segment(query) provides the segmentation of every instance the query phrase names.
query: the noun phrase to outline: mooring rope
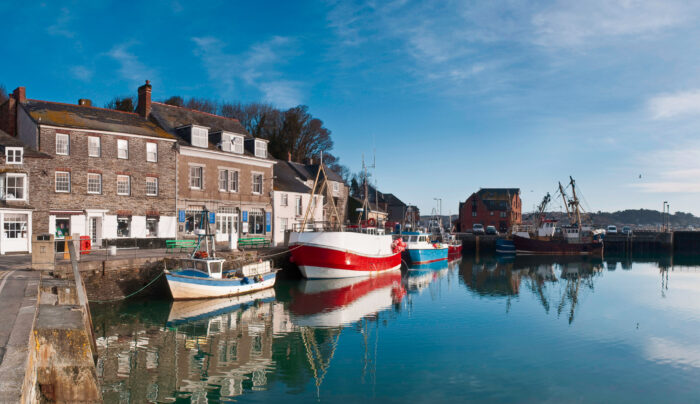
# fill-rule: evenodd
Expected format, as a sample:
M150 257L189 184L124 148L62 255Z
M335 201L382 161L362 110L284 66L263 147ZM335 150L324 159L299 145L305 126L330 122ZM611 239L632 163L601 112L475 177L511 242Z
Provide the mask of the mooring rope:
M160 272L157 276L153 278L150 282L143 287L136 291L126 296L120 298L108 300L89 300L89 302L96 303L103 303L114 302L124 300L134 296L144 290L152 284L159 278L164 274L164 272Z

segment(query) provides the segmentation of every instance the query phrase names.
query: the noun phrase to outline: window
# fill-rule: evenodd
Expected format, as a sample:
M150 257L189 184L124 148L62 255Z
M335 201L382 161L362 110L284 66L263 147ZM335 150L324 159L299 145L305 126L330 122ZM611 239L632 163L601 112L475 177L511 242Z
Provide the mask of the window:
M27 225L28 219L28 214L5 214L4 221L4 227L3 229L5 238L12 239L16 239L27 238L28 229Z
M230 186L229 188L230 192L238 192L238 171L232 170L229 173Z
M282 194L281 195L281 206L288 206L288 194L284 193Z
M280 228L282 232L285 232L288 228L288 219L286 218L281 218L280 221Z
M253 193L256 194L260 194L262 193L263 185L263 175L261 174L253 174Z
M490 211L490 215L493 216L494 214L494 212L492 211Z
M97 173L88 173L87 184L87 194L101 194L101 188L102 178L101 174Z
M146 177L146 195L149 196L157 196L158 194L158 178L154 177Z
M193 146L205 148L208 146L208 130L205 128L197 127L193 126L191 129L191 143Z
M56 137L56 154L59 155L69 155L70 148L69 139L69 135L65 134L58 134L57 132Z
M55 239L63 239L71 234L70 229L70 217L57 217L55 220Z
M129 150L128 149L128 140L120 139L117 140L118 154L118 158L121 159L128 159Z
M266 142L257 140L255 142L255 156L257 157L266 158L267 156L267 146Z
M337 182L333 182L333 192L335 193L339 192L339 183Z
M229 185L228 176L228 171L226 170L219 170L219 190L223 192L227 192L228 190Z
M505 218L506 216L506 212L500 212L500 216L501 218Z
M117 237L130 237L131 217L118 217L117 220Z
M148 143L146 144L147 160L149 162L156 162L158 161L158 157L157 144L155 143Z
M22 164L23 160L23 148L19 147L7 147L5 151L6 153L6 164Z
M232 138L233 148L233 152L239 154L243 154L244 150L244 140L242 136L233 136Z
M117 178L117 194L120 195L130 195L130 176L126 175L118 175Z
M88 153L89 157L100 157L101 155L101 139L98 137L97 137L92 136L88 137Z
M147 218L146 221L146 236L149 237L157 237L158 233L158 218Z
M62 192L69 193L71 189L70 172L57 171L55 174L55 192Z
M0 176L0 200L26 200L26 174L21 174L7 173L7 174Z
M191 189L203 189L203 167L199 166L190 166L189 179L189 185Z
M475 217L477 216L477 212L476 211L472 211L472 216Z
M249 234L265 234L265 215L263 209L252 209L249 213Z
M297 216L301 216L302 214L302 198L301 196L297 196L296 198L295 207L295 212Z

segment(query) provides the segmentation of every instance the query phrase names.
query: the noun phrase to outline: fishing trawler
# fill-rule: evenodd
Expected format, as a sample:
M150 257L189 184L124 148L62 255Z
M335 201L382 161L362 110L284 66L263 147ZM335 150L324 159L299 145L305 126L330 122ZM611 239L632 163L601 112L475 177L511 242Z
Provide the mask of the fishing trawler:
M355 231L342 231L341 222L327 178L322 158L311 192L313 196L318 190L320 194L327 193L326 198L331 207L331 216L336 219L330 231L306 231L306 223L312 206L309 204L299 231L290 233L289 244L290 260L298 266L303 276L312 279L357 277L375 275L382 272L400 268L402 247L394 241L391 235L387 235L374 218L368 218L369 204L367 197L367 175L365 166L365 193L362 210L366 226L358 225Z
M568 255L602 255L603 247L602 232L595 231L589 226L583 225L580 204L576 191L576 185L574 179L570 176L570 185L573 197L568 197L561 183L559 183L559 191L563 199L569 221L569 225L559 226L557 220L545 219L545 210L551 199L549 192L538 207L536 222L534 231L515 231L511 237L517 254Z
M169 289L174 300L197 299L232 296L266 289L275 285L276 271L272 268L271 261L262 261L243 265L236 269L224 271L225 259L216 257L215 236L211 229L210 216L208 211L204 210L201 214L200 227L196 232L198 239L197 244L192 254L187 258L181 259L177 268L164 270Z
M418 265L441 261L446 261L448 258L448 245L438 242L432 242L428 233L416 232L404 232L401 237L406 244L405 255L412 265Z

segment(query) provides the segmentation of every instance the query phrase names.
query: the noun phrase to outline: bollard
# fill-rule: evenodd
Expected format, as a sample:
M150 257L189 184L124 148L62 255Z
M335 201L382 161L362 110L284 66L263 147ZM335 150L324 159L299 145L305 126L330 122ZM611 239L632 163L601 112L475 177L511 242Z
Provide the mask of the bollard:
M70 259L69 247L69 241L71 240L71 236L64 236L64 246L63 259L68 260Z

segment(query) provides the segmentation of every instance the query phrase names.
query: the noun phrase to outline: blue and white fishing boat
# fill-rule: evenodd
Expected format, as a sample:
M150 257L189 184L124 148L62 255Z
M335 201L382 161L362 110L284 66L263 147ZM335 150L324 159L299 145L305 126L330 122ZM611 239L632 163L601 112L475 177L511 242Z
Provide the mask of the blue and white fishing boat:
M208 211L203 211L202 227L196 231L198 238L197 246L190 257L181 259L177 269L164 270L169 288L174 300L214 298L245 294L269 288L275 285L276 271L272 268L271 261L262 261L245 265L232 270L223 271L225 259L216 257L214 235L211 231Z
M449 246L447 244L438 242L431 242L429 233L415 232L404 232L402 235L403 240L406 244L405 255L410 261L410 265L418 265L441 261L448 259Z
M514 243L512 239L498 238L496 241L496 252L500 254L516 254L516 248Z

